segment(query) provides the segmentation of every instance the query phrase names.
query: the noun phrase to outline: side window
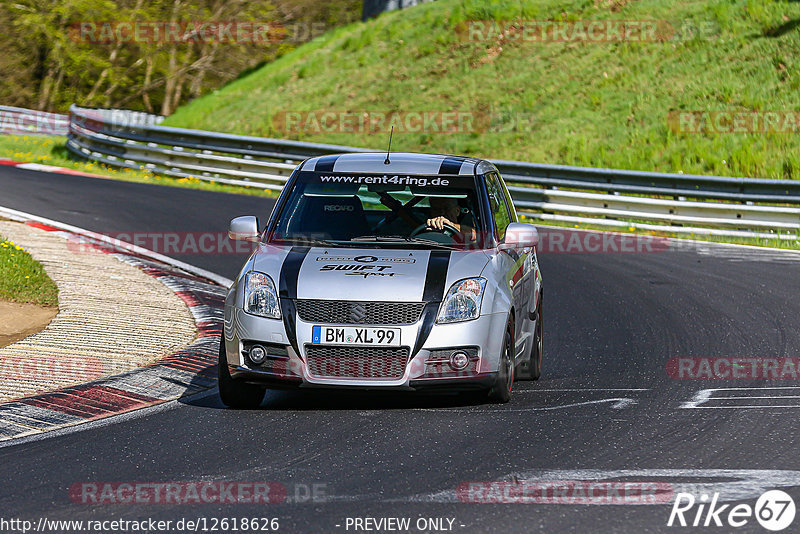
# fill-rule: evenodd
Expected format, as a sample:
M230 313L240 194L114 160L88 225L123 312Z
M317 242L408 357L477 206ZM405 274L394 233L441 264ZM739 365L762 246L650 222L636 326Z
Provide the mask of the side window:
M494 218L496 234L499 239L503 239L508 225L511 221L510 213L506 204L505 193L495 173L491 173L484 176L486 186L489 197L489 202Z
M504 197L509 210L511 222L519 222L519 218L518 218L514 204L509 192L501 177L498 180L504 192Z

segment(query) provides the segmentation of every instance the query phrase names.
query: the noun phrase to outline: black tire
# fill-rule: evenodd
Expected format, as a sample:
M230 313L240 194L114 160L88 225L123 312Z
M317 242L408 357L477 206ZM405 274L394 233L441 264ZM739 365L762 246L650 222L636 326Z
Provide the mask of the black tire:
M530 378L533 380L538 380L541 376L543 360L543 317L542 313L543 307L543 294L540 292L537 314L537 323L534 338L534 345L531 351L529 366L530 372Z
M501 404L509 402L511 397L511 392L513 388L515 369L514 360L515 342L513 317L509 316L504 340L503 351L501 355L497 378L495 384L488 392L487 399L489 402Z
M218 368L218 387L220 399L227 407L237 409L253 409L258 408L263 400L266 388L252 384L245 383L233 380L228 369L227 360L224 348L224 342L221 336L220 341Z

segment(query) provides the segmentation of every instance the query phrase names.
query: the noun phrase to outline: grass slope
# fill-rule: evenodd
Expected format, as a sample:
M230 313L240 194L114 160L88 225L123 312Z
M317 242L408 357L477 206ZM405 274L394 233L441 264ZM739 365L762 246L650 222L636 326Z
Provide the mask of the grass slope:
M58 288L45 272L41 264L36 261L19 245L0 236L0 300L21 303L28 303L51 307L58 307Z
M373 112L451 110L493 114L502 118L500 130L481 133L396 133L394 149L459 153L505 159L631 169L796 179L800 174L800 134L677 134L667 126L668 113L680 110L800 110L800 76L797 52L800 47L800 4L779 0L522 0L486 2L482 0L443 0L388 14L367 23L356 23L332 32L262 68L179 109L164 125L379 148L385 147L386 133L321 133L286 135L272 118L281 110ZM470 42L462 28L466 20L665 20L680 29L678 39L643 43L531 42L497 38L484 42Z

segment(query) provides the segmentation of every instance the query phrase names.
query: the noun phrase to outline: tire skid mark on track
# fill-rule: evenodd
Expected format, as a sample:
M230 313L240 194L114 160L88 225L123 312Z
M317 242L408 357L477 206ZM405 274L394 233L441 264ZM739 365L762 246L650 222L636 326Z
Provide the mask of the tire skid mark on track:
M0 404L0 442L72 426L160 404L216 387L217 340L222 328L225 289L217 284L167 265L128 252L120 253L103 243L95 243L97 249L110 254L156 278L173 291L184 301L195 319L198 337L188 346L149 365L120 374L77 385L17 399ZM58 233L69 239L85 239L85 236L33 221L23 221L31 226Z

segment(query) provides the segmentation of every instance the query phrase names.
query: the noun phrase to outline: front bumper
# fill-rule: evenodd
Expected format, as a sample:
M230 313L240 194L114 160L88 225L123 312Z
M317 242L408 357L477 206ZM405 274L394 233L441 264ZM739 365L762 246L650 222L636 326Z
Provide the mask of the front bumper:
M311 344L312 327L319 323L306 323L295 317L294 340L281 320L266 319L248 314L238 307L226 308L224 336L228 365L233 379L262 384L273 389L332 388L370 390L402 390L407 391L430 390L443 391L485 389L491 387L497 374L507 318L504 314L488 314L467 322L431 326L429 333L418 349L420 330L424 330L423 319L412 325L390 325L401 330L400 337L402 346L408 348L409 357L402 375L394 378L365 378L334 376L316 376L311 374L307 362L306 347ZM251 343L263 343L281 347L287 355L284 360L256 366L249 362L242 351ZM455 372L444 362L433 364L430 359L441 360L449 351L470 348L471 363L465 371ZM322 325L327 326L354 326L350 325ZM366 327L383 325L357 325Z
M310 389L337 389L367 391L412 391L436 393L470 391L475 391L489 389L496 382L497 372L484 373L469 377L409 380L407 383L399 385L384 385L373 383L366 385L347 383L343 381L332 383L309 382L299 377L278 377L272 374L260 372L247 367L229 365L229 370L233 379L264 386L270 389L285 390Z

